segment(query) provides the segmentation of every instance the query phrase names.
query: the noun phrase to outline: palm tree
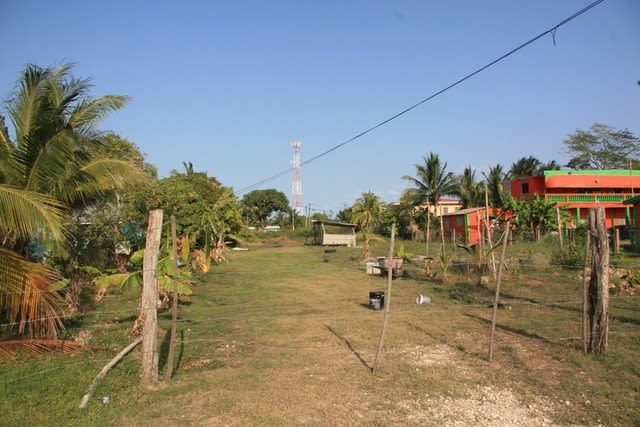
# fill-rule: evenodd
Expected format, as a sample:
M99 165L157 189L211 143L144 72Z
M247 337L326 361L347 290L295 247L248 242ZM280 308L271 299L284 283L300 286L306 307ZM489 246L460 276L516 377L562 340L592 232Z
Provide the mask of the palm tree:
M370 240L374 229L382 222L382 211L384 205L380 198L371 191L366 191L354 203L352 207L352 213L351 222L357 225L359 229L363 231L364 238L363 255L365 259L371 256Z
M29 262L29 244L35 241L55 251L63 247L66 237L64 223L72 209L81 209L99 198L137 182L145 176L132 162L110 158L97 125L110 111L122 109L128 98L121 96L105 96L94 99L88 97L89 80L76 79L70 75L71 65L67 64L56 68L43 68L33 65L27 65L12 96L5 104L15 132L15 138L12 142L5 132L0 138L0 238L0 244L3 249L0 258L0 304L0 310L10 323L18 325L18 333L24 332L27 324L31 336L54 337L61 326L61 322L48 323L39 319L57 319L61 312L51 295L51 286L59 277L55 270ZM5 295L12 295L24 295L19 301Z
M438 155L434 153L430 153L428 157L423 158L425 164L415 164L416 170L416 177L404 176L403 179L407 180L414 184L416 188L408 189L405 195L409 200L413 200L416 206L427 205L426 238L426 244L427 256L429 256L430 206L433 206L436 213L438 212L438 201L442 196L447 195L456 194L457 190L456 185L456 180L454 174L446 171L447 163L442 164ZM442 239L442 250L444 247L444 241L443 224L440 220L441 235Z
M513 180L538 175L543 165L541 161L533 156L528 157L523 157L518 160L512 164L510 169L508 173L509 178Z
M504 196L504 181L506 177L502 165L498 164L495 166L490 168L488 174L483 174L485 178L490 200L492 206L499 208L503 206L505 201Z
M556 161L552 160L542 165L539 168L541 172L543 172L547 170L559 170L561 169L561 165Z
M476 171L469 166L465 168L463 174L458 179L458 192L462 205L462 209L467 208L480 206L484 205L484 195L485 187L484 183L476 181L475 174Z

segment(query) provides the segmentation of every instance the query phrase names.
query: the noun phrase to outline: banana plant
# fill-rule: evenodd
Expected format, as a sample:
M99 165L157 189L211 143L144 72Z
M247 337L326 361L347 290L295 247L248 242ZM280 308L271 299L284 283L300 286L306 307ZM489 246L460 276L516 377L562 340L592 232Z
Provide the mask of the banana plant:
M110 287L119 287L123 289L142 288L143 282L143 270L142 272L144 254L144 250L139 250L132 254L130 261L137 269L131 272L97 276L95 280L96 285L102 289L106 289ZM166 296L173 291L174 282L173 279L173 259L170 255L159 260L157 266L157 271L158 287L162 294ZM187 296L192 294L192 290L189 286L191 283L191 273L187 270L183 269L179 269L178 286L178 295L183 296Z
M477 274L477 284L482 285L482 276L485 270L489 268L489 257L498 247L502 246L502 242L500 241L489 248L485 246L484 251L480 244L466 245L458 244L457 246L467 252L471 257L470 263Z

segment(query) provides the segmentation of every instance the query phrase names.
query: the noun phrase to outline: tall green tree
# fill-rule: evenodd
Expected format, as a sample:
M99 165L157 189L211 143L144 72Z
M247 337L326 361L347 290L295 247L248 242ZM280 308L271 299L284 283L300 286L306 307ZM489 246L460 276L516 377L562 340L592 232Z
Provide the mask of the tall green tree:
M108 113L124 108L128 97L107 95L99 98L89 97L90 81L71 76L71 64L49 69L28 64L21 75L14 92L4 105L16 136L11 140L7 132L0 132L0 242L0 315L4 320L16 325L18 333L27 333L35 337L55 337L62 325L59 318L62 312L51 286L60 276L56 271L29 261L34 243L54 251L63 251L67 242L66 226L71 211L86 206L102 196L135 183L141 178L140 170L129 161L116 159L104 155L104 136L97 126Z
M267 189L265 190L254 190L244 195L241 201L241 203L246 215L259 223L261 228L264 228L267 220L272 214L279 212L286 213L289 209L289 203L285 194L275 189Z
M381 224L384 204L378 196L370 191L363 193L354 203L352 207L352 215L351 222L357 225L363 233L364 238L363 253L364 259L371 256L370 240L376 227Z
M570 135L562 142L571 158L566 166L576 169L627 169L631 165L635 168L640 167L640 139L627 129L620 131L605 125L596 123L587 130L578 129L575 133Z
M416 177L406 176L402 178L412 183L416 187L406 190L405 195L407 200L412 200L415 206L426 205L427 209L427 218L426 222L427 234L427 256L429 251L430 206L434 206L434 210L438 212L438 202L440 198L446 195L452 195L457 193L457 186L455 176L452 172L447 172L447 162L443 164L437 154L431 152L429 155L423 158L423 164L415 164L416 172ZM442 221L440 221L442 244L444 248L444 237Z

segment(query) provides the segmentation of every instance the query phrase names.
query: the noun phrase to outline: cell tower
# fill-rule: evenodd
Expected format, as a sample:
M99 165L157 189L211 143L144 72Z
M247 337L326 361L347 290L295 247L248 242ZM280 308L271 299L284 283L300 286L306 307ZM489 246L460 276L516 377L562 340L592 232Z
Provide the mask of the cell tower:
M301 173L301 162L300 151L302 143L301 141L294 141L290 144L293 148L293 158L291 162L293 169L292 196L292 209L296 211L296 213L301 214L303 210L302 188Z

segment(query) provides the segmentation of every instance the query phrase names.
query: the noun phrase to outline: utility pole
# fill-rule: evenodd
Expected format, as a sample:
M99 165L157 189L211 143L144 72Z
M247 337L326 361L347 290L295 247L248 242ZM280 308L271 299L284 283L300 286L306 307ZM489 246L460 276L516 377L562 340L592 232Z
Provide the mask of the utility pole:
M300 141L293 141L291 145L293 149L293 157L291 162L293 169L292 196L292 210L299 214L303 211L302 187L301 172L301 157L300 153L302 142Z

